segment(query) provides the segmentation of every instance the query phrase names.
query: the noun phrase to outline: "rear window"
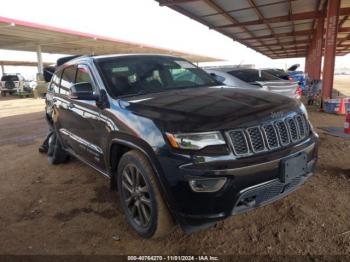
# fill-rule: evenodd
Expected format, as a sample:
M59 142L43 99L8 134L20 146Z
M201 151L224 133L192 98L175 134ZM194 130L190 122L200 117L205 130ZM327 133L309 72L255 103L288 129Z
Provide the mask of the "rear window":
M273 75L279 78L289 77L288 76L288 74L282 71L276 70L263 70L266 71L268 73Z
M248 82L265 81L269 81L280 80L279 78L272 75L264 71L252 69L248 70L235 70L228 72L230 74L240 79L240 80L250 83Z
M16 75L4 75L6 76L2 76L1 81L19 81L18 76Z

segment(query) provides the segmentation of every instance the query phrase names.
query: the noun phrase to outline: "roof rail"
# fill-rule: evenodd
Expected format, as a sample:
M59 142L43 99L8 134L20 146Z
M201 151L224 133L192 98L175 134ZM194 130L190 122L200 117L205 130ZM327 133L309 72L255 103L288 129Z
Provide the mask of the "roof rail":
M56 67L57 67L69 61L79 57L86 56L84 55L72 55L74 56L70 56L59 58L56 63Z

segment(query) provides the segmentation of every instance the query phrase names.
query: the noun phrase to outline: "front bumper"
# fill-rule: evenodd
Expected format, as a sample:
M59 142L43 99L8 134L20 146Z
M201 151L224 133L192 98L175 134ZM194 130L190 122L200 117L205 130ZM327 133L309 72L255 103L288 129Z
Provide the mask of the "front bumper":
M275 201L285 196L300 187L305 181L309 177L313 174L317 159L317 139L316 135L312 135L306 140L299 144L284 149L279 151L238 159L232 159L232 154L225 157L201 157L201 161L192 156L184 160L182 156L161 157L160 162L162 166L166 184L168 188L171 197L168 201L171 210L178 221L186 231L191 231L193 228L207 224L208 225L232 215L248 211ZM306 174L296 177L289 182L285 183L280 180L281 167L281 161L294 155L297 155L303 152L307 157L307 167ZM216 192L210 193L204 193L195 192L189 187L188 180L195 178L212 178L214 177L225 177L227 181L223 188Z

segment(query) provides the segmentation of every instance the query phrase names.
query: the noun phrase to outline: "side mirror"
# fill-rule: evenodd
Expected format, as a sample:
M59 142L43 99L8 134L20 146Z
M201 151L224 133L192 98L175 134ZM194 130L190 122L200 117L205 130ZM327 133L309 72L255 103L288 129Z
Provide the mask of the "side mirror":
M93 93L93 88L91 84L92 83L85 82L81 82L83 83L78 83L71 86L70 91L70 97L71 99L82 100L98 100L98 96Z
M43 74L45 82L48 82L46 83L50 82L53 75L56 69L56 67L54 66L47 66L49 67L45 67L43 71Z

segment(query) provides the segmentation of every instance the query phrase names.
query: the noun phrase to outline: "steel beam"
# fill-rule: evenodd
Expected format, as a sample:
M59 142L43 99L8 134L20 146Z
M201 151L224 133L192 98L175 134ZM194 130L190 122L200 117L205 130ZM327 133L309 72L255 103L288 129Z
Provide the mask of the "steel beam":
M42 80L43 72L43 65L42 56L41 47L39 44L37 47L37 55L38 71L37 80Z
M291 17L290 15L275 17L256 20L244 22L235 23L219 26L214 27L211 29L220 29L224 28L237 27L255 25L259 25L269 23L278 23L283 22L294 21L310 19L314 19L322 17L323 15L322 11L311 11L307 12L293 14ZM342 8L338 11L338 15L350 15L350 7L346 7L348 8ZM328 1L331 2L333 1Z
M322 96L324 98L332 98L333 83L334 75L334 70L336 51L336 42L337 38L338 24L340 10L340 0L331 0L333 1L328 1L327 8L326 28L325 51L324 66L323 73Z
M161 0L163 1L158 1L160 6L170 6L186 3L199 1L201 0Z
M312 79L319 80L321 79L321 68L323 51L323 47L324 41L323 43L324 27L324 18L322 17L318 19L317 24L315 38L315 54L313 68L314 66L314 78Z

